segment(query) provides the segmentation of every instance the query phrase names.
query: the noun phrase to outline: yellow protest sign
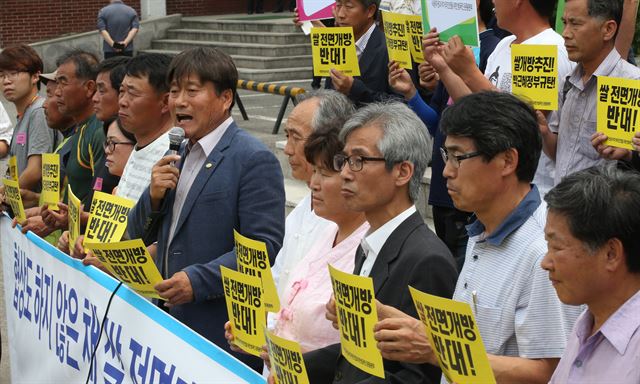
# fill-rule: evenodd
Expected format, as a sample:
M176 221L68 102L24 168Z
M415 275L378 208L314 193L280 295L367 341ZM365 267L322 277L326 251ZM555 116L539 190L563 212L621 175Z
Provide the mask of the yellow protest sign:
M274 375L276 384L287 384L291 383L302 384L309 384L309 381L300 346L297 342L291 341L277 336L265 329L265 334L268 347L268 352L271 364L271 371Z
M138 293L146 297L162 299L155 291L154 286L163 280L153 259L148 252L144 242L140 239L134 239L121 242L109 243L85 243L85 247L91 251L111 273Z
M264 329L266 325L266 313L264 309L262 293L261 282L258 277L246 275L228 268L221 266L221 273L228 314L232 328L235 344L248 353L257 356L262 352L262 348L266 343Z
M14 216L20 224L24 223L26 221L26 217L23 204L21 198L19 185L17 180L12 180L7 178L2 181L5 187L5 196L9 203L12 209Z
M11 156L8 161L8 166L9 176L11 180L18 181L18 177L19 177L18 173L17 160L16 156Z
M512 93L528 101L535 109L542 110L558 110L558 47L554 45L511 44L512 56Z
M242 236L241 234L234 230L234 238L238 268L238 272L253 276L258 276L261 280L263 291L263 299L265 310L269 312L277 312L281 309L272 273L265 243Z
M407 30L406 19L405 15L382 11L382 16L388 54L390 59L388 60L397 62L402 68L408 69L412 68L411 52L409 47L410 37Z
M135 203L131 200L97 191L94 191L90 214L86 229L84 242L94 242L109 243L121 240L126 230L128 217L128 213Z
M328 28L311 28L312 55L314 71L315 76L329 77L331 68L341 71L344 75L353 76L360 76L360 70L355 46L355 42L352 27L332 27Z
M69 240L69 244L70 248L74 246L78 237L80 236L80 228L81 224L80 220L81 214L81 201L73 194L72 190L71 185L68 185L68 220Z
M633 150L632 139L635 133L639 129L638 124L638 113L640 109L640 80L617 78L598 76L597 79L598 95L597 104L597 131L606 134L608 138L604 144L616 147L624 148Z
M440 367L446 380L450 383L464 384L479 383L491 384L495 381L482 340L470 307L467 303L459 302L424 293L409 286L409 288L420 319L426 326L430 343L436 353Z
M58 210L58 203L60 199L60 194L61 190L60 183L60 161L59 154L55 153L46 153L42 155L42 181L41 202L48 205L48 209L53 210Z
M332 282L341 340L342 355L354 366L372 375L383 378L385 377L382 356L376 345L374 337L374 325L378 322L373 285L373 280L369 277L358 276L343 272L329 265L329 270Z
M422 19L421 15L403 15L405 19L405 23L409 38L408 40L412 58L414 62L419 63L424 62L424 57L423 53L422 40L424 34L423 30Z

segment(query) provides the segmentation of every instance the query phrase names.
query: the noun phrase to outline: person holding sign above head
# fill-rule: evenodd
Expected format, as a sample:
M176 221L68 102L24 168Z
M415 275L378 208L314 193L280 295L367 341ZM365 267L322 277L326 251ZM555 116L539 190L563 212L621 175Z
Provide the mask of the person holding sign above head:
M228 54L213 48L195 48L181 52L172 60L167 78L170 85L169 108L175 123L184 130L188 143L182 147L178 155L168 155L159 160L152 169L151 182L129 214L128 233L130 238L144 238L152 242L157 239L156 263L164 280L155 286L158 294L164 298L163 306L177 319L223 349L231 352L224 336L224 325L228 320L220 269L221 265L235 270L237 263L234 248L234 229L244 236L266 243L267 253L271 262L281 247L284 229L284 207L285 199L282 173L278 161L270 150L256 139L237 127L231 116L238 76L236 67ZM258 357L233 354L256 370L262 370L262 363Z
M343 196L348 209L364 213L370 227L355 254L354 274L372 277L376 299L384 303L395 307L411 316L417 316L408 287L409 285L426 292L443 297L451 297L457 274L453 259L447 248L426 225L414 204L418 197L421 180L430 158L431 145L425 126L408 107L398 102L390 103L373 103L357 111L345 124L340 135L345 144L343 153L334 156L334 168L341 171ZM340 344L336 344L305 354L305 362L311 383L354 383L359 382L414 383L434 382L440 375L440 370L434 366L384 361L385 380L375 378L352 365L340 354ZM329 319L335 320L335 301L331 300L327 305Z
M640 367L638 360L640 353L640 215L640 174L599 166L580 171L566 177L545 196L549 210L545 232L549 247L549 251L540 264L547 271L560 300L565 303L575 305L586 304L587 308L578 319L569 338L568 345L550 381L554 384L603 383L633 384L640 382Z
M475 213L476 219L467 229L469 236L466 258L456 286L454 300L468 303L472 309L497 382L526 382L547 383L566 345L567 335L580 311L579 307L562 306L540 264L547 250L543 231L546 218L546 208L532 180L537 166L542 144L535 111L527 104L512 95L503 92L485 91L464 97L443 112L440 127L447 136L441 153L446 165L444 171L448 189L456 208ZM376 337L383 355L390 359L438 364L423 327L414 319L393 316L376 325Z
M555 8L555 1L541 0L494 0L497 26L514 34L501 40L487 60L484 73L477 68L472 50L465 47L460 38L455 36L446 44L442 45L438 40L438 34L433 32L428 34L424 41L426 59L433 64L454 101L472 92L495 89L512 93L512 81L514 77L512 70L512 45L519 44L526 46L535 46L540 45L557 46L557 81L558 89L562 89L564 80L573 68L574 64L570 62L561 36L551 28L550 18ZM544 153L539 163L534 180L542 195L553 186L554 164Z
M331 70L330 76L326 81L325 86L329 89L334 89L346 95L358 107L376 101L380 101L391 98L394 94L388 83L387 74L388 54L384 34L375 22L378 9L379 0L337 0L335 10L336 26L353 28L354 37L361 76L348 76L335 69Z

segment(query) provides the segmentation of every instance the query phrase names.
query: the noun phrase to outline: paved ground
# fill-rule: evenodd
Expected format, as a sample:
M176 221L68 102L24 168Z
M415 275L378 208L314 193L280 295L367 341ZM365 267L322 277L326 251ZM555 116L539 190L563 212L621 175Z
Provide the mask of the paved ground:
M244 121L237 106L233 108L233 117L239 126L247 130L263 141L273 150L277 141L285 139L284 130L284 120L278 135L271 134L277 115L282 103L283 97L278 95L263 94L251 91L240 90L239 94L249 117L249 121ZM4 293L0 297L0 330L2 334L2 360L0 363L0 383L10 383L9 362L9 353L6 335L7 333L4 300ZM11 117L15 120L15 109L12 104L0 97L0 101L3 105ZM287 82L286 84L310 89L310 80L295 82ZM0 175L4 175L5 161L0 161ZM0 290L3 285L2 263L0 263ZM290 102L284 117L286 117L292 108L292 103ZM4 245L0 243L0 249Z

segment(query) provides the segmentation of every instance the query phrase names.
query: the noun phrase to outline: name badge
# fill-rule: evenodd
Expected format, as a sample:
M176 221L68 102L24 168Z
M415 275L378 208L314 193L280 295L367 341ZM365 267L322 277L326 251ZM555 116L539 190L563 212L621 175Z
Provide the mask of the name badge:
M25 145L27 141L27 134L23 132L17 134L16 139L17 144L21 145Z
M94 187L93 189L98 191L102 191L103 178L97 177L95 182Z

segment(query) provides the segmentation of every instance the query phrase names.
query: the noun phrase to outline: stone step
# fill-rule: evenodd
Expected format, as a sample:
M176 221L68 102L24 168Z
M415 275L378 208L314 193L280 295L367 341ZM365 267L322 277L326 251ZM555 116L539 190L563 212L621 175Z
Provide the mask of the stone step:
M218 48L230 55L241 55L259 57L277 57L288 56L311 55L311 50L310 43L285 45L263 44L237 43L218 41L200 41L165 39L161 39L152 41L152 49L157 50L181 51L188 48L204 46Z
M309 37L300 32L287 33L283 32L229 31L225 31L181 28L167 31L166 38L174 40L218 41L222 41L230 43L274 44L282 45L299 44L310 44Z
M312 67L312 56L310 55L287 56L279 57L258 57L242 55L231 55L232 58L237 67L255 69L278 69L296 67ZM149 50L142 50L139 52L148 53L157 53L166 54L172 56L177 55L181 51L173 50L147 49Z
M284 20L280 22L267 21L227 20L212 20L207 18L189 17L184 17L181 24L182 28L195 29L221 30L224 31L242 31L265 32L274 32L291 33L300 32L300 28L296 27L290 20Z

